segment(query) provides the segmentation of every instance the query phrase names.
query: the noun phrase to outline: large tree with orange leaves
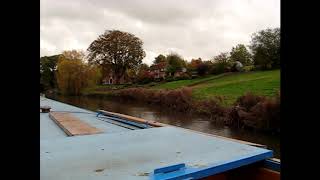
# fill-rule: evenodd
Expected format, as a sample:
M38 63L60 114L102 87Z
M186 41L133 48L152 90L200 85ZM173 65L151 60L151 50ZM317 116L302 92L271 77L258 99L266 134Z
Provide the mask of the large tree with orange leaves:
M145 53L142 47L144 43L139 38L132 34L127 32L123 32L118 30L110 30L112 31L107 31L91 43L88 49L89 52L88 59L90 63L96 63L100 65L104 68L111 68L116 77L115 81L118 83L121 77L123 77L128 69L132 68L136 68L138 65L142 63L142 59L145 57Z

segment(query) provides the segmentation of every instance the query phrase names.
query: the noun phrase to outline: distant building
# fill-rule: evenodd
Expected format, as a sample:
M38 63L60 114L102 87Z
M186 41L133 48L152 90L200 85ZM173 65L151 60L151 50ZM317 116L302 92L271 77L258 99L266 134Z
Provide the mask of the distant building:
M186 68L182 68L181 70L177 70L174 74L174 77L180 77L186 74L187 70Z
M112 72L114 71L111 71L103 78L102 83L105 84L126 84L131 82L129 78L128 78L126 74L121 77L120 78L117 83L116 75Z
M164 63L159 63L151 66L150 68L150 72L153 78L156 79L165 79L166 77L166 68L167 64L163 62Z

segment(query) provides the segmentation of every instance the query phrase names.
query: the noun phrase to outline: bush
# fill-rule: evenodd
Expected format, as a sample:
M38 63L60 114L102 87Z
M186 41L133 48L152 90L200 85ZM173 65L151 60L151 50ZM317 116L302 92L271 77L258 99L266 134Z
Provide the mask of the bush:
M210 73L215 75L224 73L224 66L221 64L215 64L212 68Z
M145 78L142 78L138 80L138 84L146 84L152 82L152 79L147 77L143 77Z
M199 76L205 76L203 75L207 74L208 70L209 70L209 66L207 64L203 63L202 63L200 64L199 64L197 68L197 72Z
M244 66L243 69L245 72L253 71L254 70L254 66L250 65L252 66Z
M249 92L250 93L248 93L243 96L239 97L237 101L236 102L236 106L239 106L245 108L246 112L247 111L254 106L259 102L260 102L265 99L263 96L257 96Z
M248 93L238 99L235 106L231 108L228 114L228 124L236 126L240 126L249 127L255 129L275 131L278 131L280 127L280 96L273 98L269 98L258 96Z
M130 89L126 89L120 90L114 94L114 96L130 100L136 100L142 102L146 102L152 104L154 104L167 107L173 110L175 110L185 112L191 109L192 102L191 89L187 88L184 88L176 90L161 90L159 91L150 89L140 88L128 88Z
M191 78L188 74L184 74L179 77L175 77L172 79L177 80L184 80L191 79Z
M192 98L192 88L185 88L174 90L157 90L141 88L130 88L128 89L123 89L116 92L112 95L128 100L134 100L147 103L152 104L166 108L169 110L175 111L196 113L202 115L210 116L210 119L216 122L222 122L228 125L238 127L247 127L258 130L263 130L280 131L280 93L277 97L269 98L255 95L251 93L247 93L246 95L240 97L232 107L224 107L220 104L223 100L222 96L217 98L201 101L194 101Z
M215 63L210 69L210 74L212 74L216 75L221 74L227 72L231 72L232 70L232 68L230 67L232 67L230 63Z
M256 123L256 128L260 129L273 130L276 128L280 127L280 103L276 102L278 101L274 99L268 99L270 100L266 100L259 103L255 106L250 109L251 113L252 116L256 118L254 119L253 119Z
M157 85L159 83L153 82L152 82L147 85L150 87Z
M209 118L217 122L224 122L226 119L226 108L222 107L216 100L212 99L208 100L202 101L195 103L195 108L199 114L208 115L211 117Z
M153 82L161 82L163 80L160 78L157 78L153 79Z
M271 64L266 64L268 65L254 65L254 68L253 68L256 72L256 70L260 70L265 71L263 70L268 70L272 69L272 68Z
M170 76L165 79L166 82L170 82L175 80L174 77Z

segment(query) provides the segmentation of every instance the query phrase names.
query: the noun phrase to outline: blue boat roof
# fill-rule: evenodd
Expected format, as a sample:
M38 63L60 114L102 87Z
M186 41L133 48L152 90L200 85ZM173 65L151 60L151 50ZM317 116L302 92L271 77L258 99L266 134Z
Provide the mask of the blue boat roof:
M220 138L198 133L185 129L172 126L144 129L132 130L102 121L98 120L94 112L89 111L41 97L40 101L41 105L51 105L52 111L59 110L76 112L89 112L87 113L74 113L82 120L96 127L104 129L105 133L99 134L67 137L61 129L48 117L48 113L40 113L41 128L40 149L40 169L41 179L45 180L74 179L81 180L90 179L94 180L111 179L131 179L135 180L150 179L158 179L153 176L153 171L158 168L184 163L189 168L187 172L195 173L198 170L203 170L217 166L226 165L222 168L215 168L216 173L225 171L232 167L237 167L258 161L272 156L272 151L265 149L251 146Z
M105 133L109 134L110 133L114 133L126 131L130 131L130 129L126 128L116 125L109 123L107 123L103 120L108 120L108 118L98 118L96 117L97 113L92 111L87 110L70 105L49 99L48 98L40 97L40 106L49 106L51 107L51 111L62 112L68 112L74 116L78 117L78 118L92 126L100 129ZM68 137L60 127L53 121L49 118L48 113L40 113L40 139L47 139L64 138Z

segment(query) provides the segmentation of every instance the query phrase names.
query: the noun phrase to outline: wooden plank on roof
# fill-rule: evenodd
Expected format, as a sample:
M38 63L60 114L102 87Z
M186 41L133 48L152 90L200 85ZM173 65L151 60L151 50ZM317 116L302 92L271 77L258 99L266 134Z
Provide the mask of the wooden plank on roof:
M107 116L118 117L116 118L121 118L131 121L139 123L147 124L155 127L163 127L168 125L155 121L147 120L140 118L131 116L118 113L106 111L104 110L99 110L97 111Z
M49 116L68 136L87 135L102 133L102 130L101 130L86 123L74 116L69 113L61 112L51 112L50 111Z

